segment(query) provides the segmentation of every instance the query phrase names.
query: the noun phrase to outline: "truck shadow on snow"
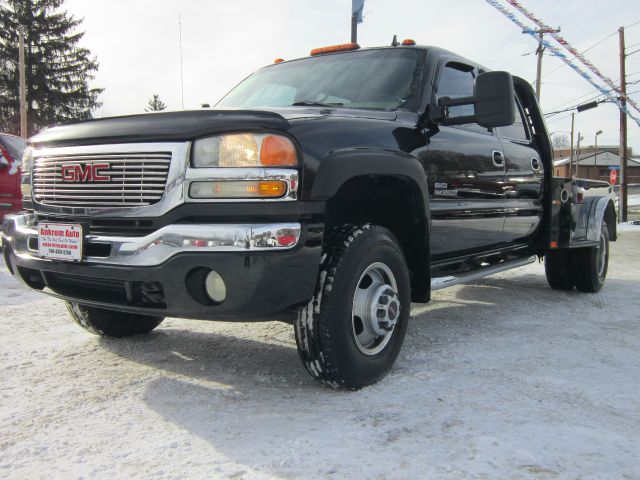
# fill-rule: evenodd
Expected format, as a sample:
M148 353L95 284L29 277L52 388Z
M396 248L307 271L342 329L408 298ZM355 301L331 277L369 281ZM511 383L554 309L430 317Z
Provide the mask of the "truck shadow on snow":
M275 322L262 324L244 323L238 331L251 332L253 339L226 333L194 331L175 323L169 328L160 328L146 336L134 337L127 340L100 339L102 347L125 359L194 381L219 383L234 389L252 391L256 388L293 386L311 390L317 393L334 394L331 389L325 388L309 377L300 362L293 337L293 327ZM596 296L575 292L556 292L547 287L543 274L524 274L513 278L492 278L458 287L453 295L444 296L441 292L435 292L432 301L427 306L415 305L417 311L412 316L403 350L419 348L429 349L428 340L441 333L451 340L473 333L481 336L485 333L495 335L495 325L514 323L514 313L532 311L553 315L558 307L584 306L585 300L600 302ZM605 289L628 291L628 282L609 280ZM401 353L396 370L403 364ZM176 322L198 322L187 320L179 320ZM548 299L541 304L543 298Z
M393 460L394 450L404 443L419 441L426 448L439 450L439 437L423 437L419 431L440 431L431 416L409 422L407 427L399 427L408 414L401 408L390 408L385 399L393 398L396 405L422 405L437 415L439 396L464 397L465 383L445 382L449 391L443 391L442 380L431 382L434 377L456 377L468 367L460 364L466 342L475 344L478 351L472 368L495 371L498 366L491 361L496 341L515 341L523 335L529 335L528 341L555 335L566 326L554 320L559 306L568 310L584 304L585 298L595 298L576 292L554 292L547 286L543 275L524 273L516 277L496 277L435 294L432 303L412 319L402 353L390 375L381 382L358 392L344 393L324 388L308 377L298 359L291 327L274 324L242 324L241 336L183 329L180 320L147 336L123 340L101 340L102 347L123 358L149 367L162 374L146 384L143 401L163 419L189 431L244 467L265 471L275 475L296 473L320 476L335 471L332 464L310 465L309 460L322 450L336 453L340 466L358 466L357 453L364 438L375 438L381 465ZM605 288L611 292L630 290L629 281L610 280ZM526 321L533 310L541 323ZM529 402L530 398L518 399L516 391L516 401Z

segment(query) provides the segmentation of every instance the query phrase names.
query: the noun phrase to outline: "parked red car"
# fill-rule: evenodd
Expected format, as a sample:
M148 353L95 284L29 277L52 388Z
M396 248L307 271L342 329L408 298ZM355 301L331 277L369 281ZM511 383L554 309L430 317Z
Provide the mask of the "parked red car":
M21 177L21 163L22 155L26 145L25 141L19 137L7 134L0 134L0 221L8 213L19 211L22 208L20 183Z

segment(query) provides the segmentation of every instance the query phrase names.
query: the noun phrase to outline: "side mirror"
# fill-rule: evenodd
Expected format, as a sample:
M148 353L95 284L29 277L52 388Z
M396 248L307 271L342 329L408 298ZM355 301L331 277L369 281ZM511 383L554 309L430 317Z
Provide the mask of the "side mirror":
M0 169L3 169L9 166L10 164L9 162L2 153L1 151L0 153Z
M434 120L446 126L476 123L486 128L491 128L512 125L515 120L515 95L512 76L507 72L498 71L494 72L487 72L479 74L475 81L474 88L474 95L470 97L455 98L445 97L440 98L438 102L438 116ZM455 117L450 116L450 106L474 105L474 114Z

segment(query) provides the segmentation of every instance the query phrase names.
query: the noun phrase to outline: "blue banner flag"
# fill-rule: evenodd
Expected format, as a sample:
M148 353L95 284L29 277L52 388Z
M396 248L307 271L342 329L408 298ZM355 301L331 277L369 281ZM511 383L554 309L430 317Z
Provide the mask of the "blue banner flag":
M366 0L352 0L352 15L356 16L357 23L363 23L363 15L364 1Z

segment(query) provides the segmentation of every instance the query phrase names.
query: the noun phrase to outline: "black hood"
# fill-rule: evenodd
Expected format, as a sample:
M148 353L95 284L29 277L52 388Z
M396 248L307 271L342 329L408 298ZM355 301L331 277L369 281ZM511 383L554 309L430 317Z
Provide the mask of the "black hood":
M287 120L279 114L267 111L239 110L195 110L189 111L145 114L105 118L49 128L31 138L30 144L38 146L89 145L93 144L147 142L180 141L190 140L207 135L225 131L244 130L286 130L289 125Z
M396 117L396 112L344 108L304 107L284 107L279 108L248 110L223 109L217 110L200 110L144 114L104 118L49 128L31 138L30 145L43 147L50 146L83 145L147 142L186 141L209 135L225 132L267 130L286 131L290 127L289 121L311 120L321 118L362 118L393 121Z

